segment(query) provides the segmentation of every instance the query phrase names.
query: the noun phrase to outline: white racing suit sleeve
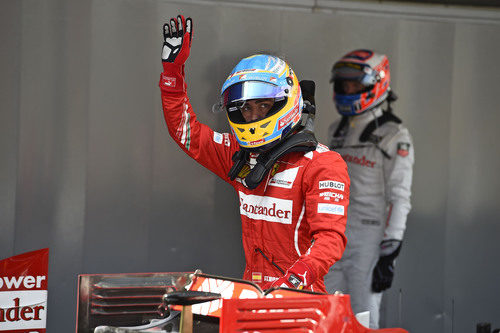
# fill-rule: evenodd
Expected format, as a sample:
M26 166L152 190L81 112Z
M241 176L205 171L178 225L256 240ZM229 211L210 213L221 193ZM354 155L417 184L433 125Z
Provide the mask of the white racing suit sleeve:
M406 128L400 126L399 131L388 140L386 144L382 143L382 148L389 154L391 158L384 161L384 173L386 202L388 203L386 225L383 240L403 240L406 224L407 216L411 208L410 202L412 178L414 159L414 153L413 142L411 136Z

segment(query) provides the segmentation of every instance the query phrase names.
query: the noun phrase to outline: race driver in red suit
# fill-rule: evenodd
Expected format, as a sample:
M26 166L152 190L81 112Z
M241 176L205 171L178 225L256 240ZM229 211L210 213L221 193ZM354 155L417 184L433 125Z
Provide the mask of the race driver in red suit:
M184 72L191 45L193 26L192 19L179 16L164 25L164 43L162 53L163 71L160 82L163 110L169 133L184 152L234 187L239 197L242 226L242 236L246 265L243 278L257 284L263 289L274 287L284 287L326 292L323 277L334 263L341 258L346 244L345 229L349 196L349 181L346 164L339 155L316 141L312 131L313 105L305 100L297 78L286 62L274 56L259 54L242 59L233 70L222 87L221 100L217 107L226 112L232 133L218 133L198 121L188 98Z

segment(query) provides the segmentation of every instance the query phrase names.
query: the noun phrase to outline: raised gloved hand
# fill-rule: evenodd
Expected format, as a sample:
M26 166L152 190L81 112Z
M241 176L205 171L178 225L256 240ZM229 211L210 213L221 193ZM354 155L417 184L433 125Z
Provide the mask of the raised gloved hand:
M178 65L183 65L189 56L192 38L192 20L189 16L186 20L183 15L178 15L177 18L171 18L169 23L165 23L163 26L163 32L164 40L162 52L162 60L164 64L169 63L174 63Z
M192 19L190 18L185 19L181 14L175 18L171 18L169 23L165 23L163 26L163 31L164 41L162 51L162 62L164 71L163 71L160 82L160 87L165 90L170 91L174 91L185 90L184 73L184 64L189 56L192 38Z
M393 279L394 275L394 262L396 258L399 254L401 247L402 241L396 240L386 240L381 243L381 248L380 257L373 271L372 286L372 292L381 292L389 288L392 284Z
M282 287L294 289L303 289L308 287L315 281L315 277L313 276L312 272L306 264L298 259L286 272L285 275L280 278L276 280L272 283L271 287Z

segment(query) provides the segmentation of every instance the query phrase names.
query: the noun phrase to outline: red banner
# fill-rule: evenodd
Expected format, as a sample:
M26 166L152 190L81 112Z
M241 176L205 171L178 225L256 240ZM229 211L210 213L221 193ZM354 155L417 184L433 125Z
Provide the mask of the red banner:
M39 250L30 252L11 257L0 261L0 332L23 333L46 333L48 260L49 248Z

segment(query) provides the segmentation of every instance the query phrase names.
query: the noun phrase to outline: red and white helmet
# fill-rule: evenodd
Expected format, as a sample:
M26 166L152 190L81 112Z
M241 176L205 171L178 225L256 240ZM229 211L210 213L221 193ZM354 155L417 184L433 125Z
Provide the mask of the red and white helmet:
M346 116L358 115L370 109L379 105L387 99L390 89L390 75L389 62L386 55L376 53L370 50L362 49L349 52L334 64L332 70L332 76L330 82L333 82L334 90L333 99L339 113ZM345 81L353 81L358 82L362 89L355 93L350 93L345 90Z

